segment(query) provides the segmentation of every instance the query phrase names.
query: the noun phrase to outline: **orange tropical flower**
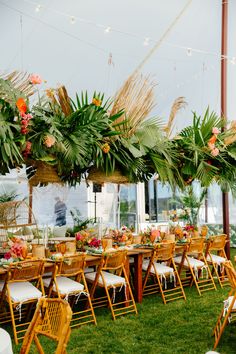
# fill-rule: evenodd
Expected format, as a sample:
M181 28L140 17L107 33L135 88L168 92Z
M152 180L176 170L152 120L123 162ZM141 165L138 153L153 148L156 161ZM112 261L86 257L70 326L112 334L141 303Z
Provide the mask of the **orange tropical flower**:
M101 106L102 101L97 98L93 98L92 103L96 106Z
M216 142L217 138L214 134L209 140L208 143L213 144Z
M110 150L110 145L107 143L105 143L102 147L102 151L107 154Z
M21 113L26 113L27 109L27 105L24 99L23 98L19 98L16 103L16 105L18 109Z
M50 135L46 135L45 139L44 140L44 144L49 148L53 146L55 144L56 140L54 136Z

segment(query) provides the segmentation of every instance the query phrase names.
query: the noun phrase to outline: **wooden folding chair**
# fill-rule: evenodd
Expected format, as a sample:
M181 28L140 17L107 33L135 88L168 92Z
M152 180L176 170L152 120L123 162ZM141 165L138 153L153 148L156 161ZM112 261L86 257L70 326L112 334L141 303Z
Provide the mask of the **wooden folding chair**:
M200 296L201 296L203 292L211 290L216 290L216 286L204 254L204 238L192 238L187 246L186 252L184 252L183 256L178 256L174 258L175 262L178 266L178 271L183 285L186 286L195 284L195 285Z
M225 275L223 264L227 261L227 257L225 251L225 246L228 241L227 240L227 235L223 234L212 237L207 246L205 256L208 263L212 268L212 274L213 276L215 272L215 274L221 287L229 285L228 279Z
M85 263L85 254L76 254L69 256L65 256L59 261L55 263L55 269L51 278L44 278L43 281L45 288L48 288L48 296L57 296L60 298L67 300L70 304L73 312L72 317L71 323L71 327L75 327L92 322L96 325L96 319L92 304L85 277L84 273ZM86 300L86 302L83 309L78 309L79 305L84 301L81 300Z
M35 343L39 353L43 354L45 353L41 344L39 340L39 336L45 336L57 342L57 346L55 354L66 354L66 347L69 340L71 331L70 324L72 313L70 306L67 301L60 299L50 299L42 298L40 299L32 320L24 337L23 343L19 354L28 354L33 341Z
M123 250L121 251L113 252L104 254L101 259L100 265L98 267L97 272L88 273L85 275L88 282L92 284L90 292L92 301L95 307L107 306L107 301L112 314L112 318L115 320L117 316L124 315L129 313L133 313L137 314L137 310L136 306L130 285L125 268L126 257L127 255L127 251ZM97 287L105 289L105 296L100 296L95 298L95 291ZM122 299L118 301L117 299L121 293L122 289L124 295ZM117 289L119 292L118 294Z
M154 248L151 256L149 260L144 260L142 267L143 271L145 271L145 275L143 285L143 296L155 293L160 293L162 297L164 304L168 302L182 298L186 301L186 297L174 260L174 253L175 243L162 243ZM153 281L148 284L149 279Z
M236 320L236 272L231 262L229 261L228 261L224 263L224 267L230 284L231 289L229 293L228 298L224 301L224 305L222 310L217 320L216 326L215 327L213 333L215 337L214 349L216 348L222 335L224 330L227 325Z
M4 301L9 307L9 313L4 313L4 318L0 320L3 323L12 322L13 331L15 342L17 345L19 340L23 338L30 322L30 314L32 309L32 305L38 301L44 294L44 289L42 280L42 276L44 263L42 260L25 260L27 261L18 262L11 264L9 268L7 277L2 290L0 301L0 307L4 307ZM26 307L23 310L22 306Z

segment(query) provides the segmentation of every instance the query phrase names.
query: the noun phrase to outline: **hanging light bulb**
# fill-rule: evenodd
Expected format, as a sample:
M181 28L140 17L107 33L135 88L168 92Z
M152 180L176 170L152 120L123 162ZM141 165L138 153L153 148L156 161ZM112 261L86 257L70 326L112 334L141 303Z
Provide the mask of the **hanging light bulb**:
M192 56L192 49L191 48L187 48L187 56Z
M106 33L110 33L111 31L111 27L109 26L103 31Z
M71 24L75 24L76 20L77 19L73 16L70 16L70 22Z
M149 44L149 40L150 40L147 36L147 39L146 37L143 43L144 46L148 46Z
M231 61L230 59L231 64L235 65L236 63L236 58L234 57L232 57Z
M40 12L41 8L42 10L42 5L38 4L35 9L35 12Z

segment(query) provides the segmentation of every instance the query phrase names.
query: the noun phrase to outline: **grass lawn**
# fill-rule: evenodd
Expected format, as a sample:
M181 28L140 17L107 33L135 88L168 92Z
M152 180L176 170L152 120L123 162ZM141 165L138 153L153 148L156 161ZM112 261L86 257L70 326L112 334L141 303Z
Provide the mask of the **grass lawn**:
M181 300L165 305L164 306L159 296L154 295L144 298L143 304L138 304L138 316L133 315L122 317L113 322L110 313L107 309L96 310L98 326L88 325L77 329L73 329L67 349L67 354L88 353L94 353L98 354L103 353L116 354L120 353L161 354L203 354L213 348L214 339L211 335L212 331L222 307L222 302L227 296L228 288L207 292L200 297L197 293L195 287L186 290L187 301ZM219 345L217 351L223 354L236 354L236 325L232 324L226 328ZM53 354L55 346L50 342L44 341L46 349L44 353ZM20 346L14 346L14 354L19 353ZM232 257L236 254L236 248L230 252ZM33 348L32 353L38 353Z

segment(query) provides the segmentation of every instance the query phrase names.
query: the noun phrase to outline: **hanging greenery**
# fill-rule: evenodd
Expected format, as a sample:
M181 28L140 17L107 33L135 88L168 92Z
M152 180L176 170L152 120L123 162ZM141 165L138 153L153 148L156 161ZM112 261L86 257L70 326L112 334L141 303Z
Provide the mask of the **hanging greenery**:
M63 86L55 90L49 89L32 107L28 97L34 93L36 85L43 82L38 75L28 75L15 72L0 79L0 173L5 175L10 169L26 164L28 176L33 185L60 182L74 185L80 182L83 177L99 182L106 181L121 183L135 183L149 180L155 173L161 182L170 184L173 189L177 186L182 190L197 179L203 187L207 187L214 181L225 191L231 190L236 197L236 127L234 123L226 130L222 132L223 120L208 109L203 117L193 116L193 123L171 139L174 119L177 113L186 104L183 97L177 98L173 104L167 126L158 119L148 117L154 106L154 84L149 78L136 75L130 77L115 96L114 100L105 100L104 94L95 92L90 99L86 91L72 100Z
M186 185L190 185L194 180L198 180L202 187L209 187L211 183L215 182L220 186L223 191L227 191L231 190L234 196L236 196L236 156L235 131L232 126L222 132L222 129L224 122L216 113L210 112L208 108L202 118L194 113L192 125L185 128L177 135L172 140L173 147L176 151L178 156L178 170ZM175 179L178 183L178 178Z

